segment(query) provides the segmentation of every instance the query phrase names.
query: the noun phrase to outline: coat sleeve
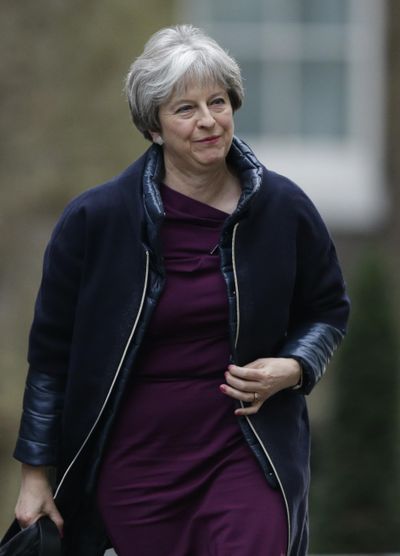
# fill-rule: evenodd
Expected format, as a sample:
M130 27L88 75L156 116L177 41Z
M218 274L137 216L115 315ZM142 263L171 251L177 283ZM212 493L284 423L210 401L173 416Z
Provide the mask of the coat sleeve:
M291 306L289 327L285 341L277 356L284 357L293 357L301 363L303 374L299 393L308 394L324 374L327 364L345 335L350 305L335 248L329 233L317 210L308 198L302 192L296 200L297 217L298 221L296 243L297 260L296 281Z
M59 442L61 435L61 423L69 359L70 347L73 335L75 311L78 299L84 252L83 217L70 205L64 212L56 226L45 252L42 278L35 306L34 317L30 333L28 356L29 367L27 376L19 434L14 454L17 460L32 465L56 465L58 460Z

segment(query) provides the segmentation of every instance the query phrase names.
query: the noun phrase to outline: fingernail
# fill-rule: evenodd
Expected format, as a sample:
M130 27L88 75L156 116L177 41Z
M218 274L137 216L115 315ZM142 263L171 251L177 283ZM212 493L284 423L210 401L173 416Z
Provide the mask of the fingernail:
M222 392L225 392L226 388L225 385L220 385L219 388Z

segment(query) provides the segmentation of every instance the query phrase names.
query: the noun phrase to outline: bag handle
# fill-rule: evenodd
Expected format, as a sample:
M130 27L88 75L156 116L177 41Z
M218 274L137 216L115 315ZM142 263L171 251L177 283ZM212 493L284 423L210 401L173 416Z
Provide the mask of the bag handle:
M37 548L36 554L39 556L61 556L61 539L57 527L49 517L42 517L26 529L22 529L16 519L15 519L0 542L0 555L3 556L11 554L21 554L21 546L25 547L25 550L29 545L26 543L31 543L36 544ZM35 550L32 544L31 546L32 550Z

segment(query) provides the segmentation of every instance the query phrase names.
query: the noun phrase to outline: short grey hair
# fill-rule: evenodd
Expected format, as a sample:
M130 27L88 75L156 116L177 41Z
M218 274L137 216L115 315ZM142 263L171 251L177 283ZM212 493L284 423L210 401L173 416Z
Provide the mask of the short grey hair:
M229 96L232 107L234 111L240 108L244 95L242 80L239 66L233 58L211 38L199 29L191 25L179 25L162 29L152 35L146 44L143 53L132 63L125 81L125 92L127 96L133 121L137 128L147 139L152 140L149 131L160 131L160 125L158 115L160 105L167 101L173 93L183 91L188 84L192 82L203 84L211 82L218 83L223 86Z

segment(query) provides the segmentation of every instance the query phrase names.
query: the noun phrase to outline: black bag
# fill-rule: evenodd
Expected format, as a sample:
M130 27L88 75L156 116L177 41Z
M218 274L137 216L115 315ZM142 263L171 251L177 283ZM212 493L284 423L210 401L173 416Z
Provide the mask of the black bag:
M0 543L0 556L61 556L61 539L56 525L47 517L43 517L25 529L21 529L17 521L14 521L4 536Z

